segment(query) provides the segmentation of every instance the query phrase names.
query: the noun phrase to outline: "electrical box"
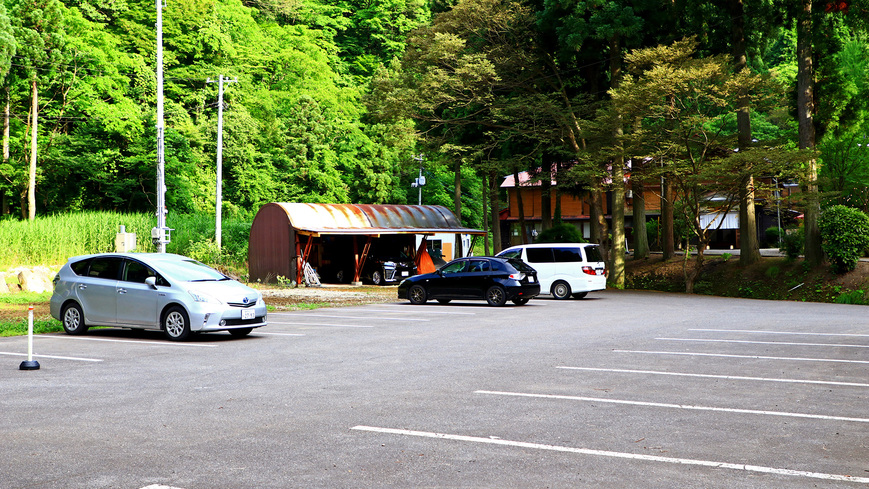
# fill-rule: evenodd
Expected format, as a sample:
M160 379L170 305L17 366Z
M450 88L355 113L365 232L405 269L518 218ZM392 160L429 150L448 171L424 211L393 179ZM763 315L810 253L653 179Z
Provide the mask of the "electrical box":
M118 234L116 232L115 245L116 252L123 253L135 251L136 247L136 233L126 233L124 225L121 225Z

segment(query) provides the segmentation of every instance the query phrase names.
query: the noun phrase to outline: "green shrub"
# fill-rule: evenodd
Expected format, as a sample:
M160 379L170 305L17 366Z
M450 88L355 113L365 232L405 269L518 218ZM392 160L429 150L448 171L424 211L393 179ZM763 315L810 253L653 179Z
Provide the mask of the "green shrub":
M804 231L801 227L795 229L788 229L783 237L782 248L779 249L791 260L798 258L804 249Z
M567 223L563 223L554 226L541 232L535 241L535 243L558 243L560 242L581 243L585 242L579 230L575 225Z
M780 238L784 238L785 230L778 227L769 227L765 232L767 245L770 247L778 247L780 244Z
M835 205L824 210L819 220L822 243L822 247L835 273L844 273L855 269L858 261L863 255L865 250L869 245L869 218L862 212L856 209L840 205Z
M865 294L863 290L852 290L850 291L843 292L835 298L834 303L845 304L863 305L866 303L864 298Z

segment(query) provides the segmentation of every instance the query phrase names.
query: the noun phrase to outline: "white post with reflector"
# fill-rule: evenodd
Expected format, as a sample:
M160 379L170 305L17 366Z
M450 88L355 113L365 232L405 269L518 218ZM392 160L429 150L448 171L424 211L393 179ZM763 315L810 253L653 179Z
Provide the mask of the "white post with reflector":
M22 362L19 367L20 370L37 370L41 367L38 362L33 360L33 306L29 306L28 311L28 359Z

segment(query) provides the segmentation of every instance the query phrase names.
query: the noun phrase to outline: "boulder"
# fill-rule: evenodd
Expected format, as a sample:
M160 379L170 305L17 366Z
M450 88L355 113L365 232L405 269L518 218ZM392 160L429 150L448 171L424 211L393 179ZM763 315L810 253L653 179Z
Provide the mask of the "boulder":
M19 272L18 276L19 282L23 291L27 292L42 293L46 291L45 283L43 280L38 274L31 270L24 269Z

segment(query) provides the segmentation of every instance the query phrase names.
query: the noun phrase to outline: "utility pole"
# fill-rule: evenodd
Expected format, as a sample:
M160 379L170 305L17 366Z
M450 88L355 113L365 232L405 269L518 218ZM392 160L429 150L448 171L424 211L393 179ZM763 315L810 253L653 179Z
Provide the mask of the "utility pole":
M207 79L207 83L213 83L217 82L219 87L218 112L218 120L216 170L216 226L215 239L218 249L221 249L222 235L222 139L223 117L223 106L224 82L229 83L238 83L237 77L231 79L225 78L221 73L218 80Z
M159 253L165 253L166 244L170 241L168 233L170 231L166 226L166 217L167 211L165 203L165 190L166 192L164 169L164 124L163 101L163 68L162 35L162 0L156 0L156 10L157 14L156 23L157 38L156 51L157 99L157 119L156 123L157 139L157 184L156 188L157 198L157 226L152 229L152 240Z

